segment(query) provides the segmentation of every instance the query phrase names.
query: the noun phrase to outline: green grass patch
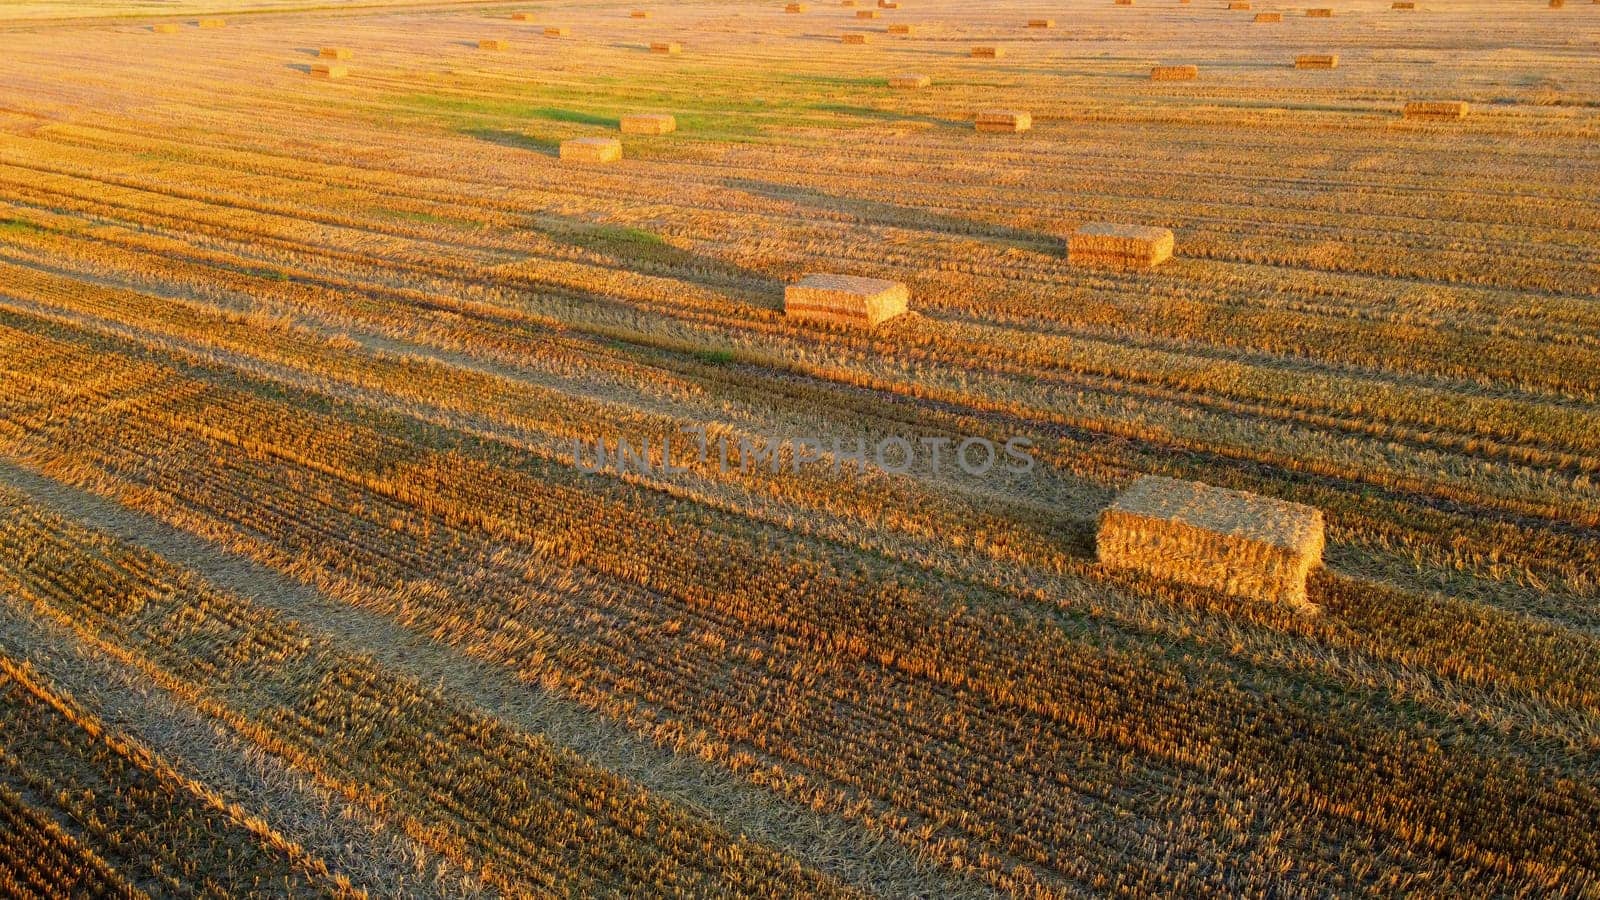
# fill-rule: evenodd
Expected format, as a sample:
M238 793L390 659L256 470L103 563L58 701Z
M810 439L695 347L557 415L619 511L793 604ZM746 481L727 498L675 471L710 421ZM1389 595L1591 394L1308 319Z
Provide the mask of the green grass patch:
M660 236L645 229L606 225L588 227L564 228L551 231L551 236L562 241L623 260L677 266L692 264L696 260L695 256L668 243Z
M481 222L422 212L381 207L371 210L374 214L384 218L433 225L439 225L457 228L477 228L482 226Z
M649 140L653 155L670 155L673 143L704 141L742 143L760 140L770 128L852 127L867 117L858 114L841 120L839 110L812 108L805 104L816 99L780 85L739 85L709 92L704 87L715 80L683 85L682 91L658 84L645 87L598 78L594 83L581 86L525 85L523 97L414 93L389 97L400 117L412 117L462 133L508 145L543 151L589 127L617 128L622 112L670 112L678 117L679 132L658 140ZM526 125L546 123L551 130L534 136L526 133ZM776 87L769 97L757 94L760 87Z
M531 150L552 155L559 154L560 139L497 128L473 127L458 128L459 132L485 141L519 149Z
M707 348L693 351L694 357L703 363L720 366L730 365L737 359L734 351L727 349Z
M241 267L239 271L247 275L258 278L282 282L286 282L290 279L288 273L278 269L263 267Z
M534 115L547 120L579 124L602 126L614 128L620 126L620 117L591 114L569 109L552 107L544 107L534 110Z
M17 218L5 218L0 220L0 233L18 235L30 235L43 233L46 229L28 220Z

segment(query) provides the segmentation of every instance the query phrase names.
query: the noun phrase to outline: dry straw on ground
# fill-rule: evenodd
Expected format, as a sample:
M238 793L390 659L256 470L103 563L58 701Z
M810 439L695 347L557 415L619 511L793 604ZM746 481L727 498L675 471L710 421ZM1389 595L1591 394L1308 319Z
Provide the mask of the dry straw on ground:
M1101 514L1097 543L1100 562L1107 568L1141 571L1160 578L1207 587L1244 598L1286 604L1310 613L1317 610L1307 599L1306 585L1308 574L1322 563L1324 528L1322 512L1311 507L1247 493L1149 475L1138 480Z
M659 54L674 55L679 55L682 51L681 45L675 42L659 41L655 41L650 44L650 52Z
M594 137L583 137L562 141L559 150L560 159L579 162L598 163L607 163L622 159L622 146L620 141L614 138Z
M919 89L929 87L931 83L931 77L923 74L904 73L890 76L888 80L889 87L899 89Z
M1320 18L1332 18L1335 12L1330 8L1311 8L1306 11L1307 17Z
M202 18L197 21L197 27L204 29L216 29L226 27L226 20L221 18Z
M1151 79L1157 81L1174 81L1193 80L1198 77L1198 67L1194 65L1167 65L1151 67Z
M1254 20L1257 23L1281 23L1283 19L1282 13L1276 12L1260 12L1255 15Z
M858 32L848 32L841 35L841 43L851 45L863 45L870 43L870 37L866 33Z
M156 33L177 33L182 29L179 25L171 23L161 23L152 26L152 31Z
M499 51L508 49L509 42L503 39L482 39L478 41L478 48L481 50Z
M352 58L353 54L352 49L345 47L319 47L319 58L345 60Z
M1027 22L1027 27L1033 29L1050 29L1055 27L1055 23L1053 19L1034 19Z
M671 133L676 130L676 124L675 117L670 114L627 114L620 117L620 129L623 134L661 135Z
M1160 264L1172 256L1174 245L1173 233L1169 229L1157 227L1099 222L1083 224L1068 238L1068 259L1071 264L1119 268L1149 268Z
M1307 54L1297 56L1295 60L1295 67L1299 69L1332 69L1338 66L1339 58L1338 54Z
M1465 118L1469 110L1468 103L1460 101L1412 101L1406 103L1403 109L1403 116L1408 119L1457 120Z
M996 59L1003 58L1005 54L1005 48L997 46L978 46L971 49L971 56L974 58L985 58Z
M347 67L339 63L325 62L316 62L311 65L310 74L314 77L330 79L338 79L346 77L348 73Z
M785 315L792 319L832 323L861 327L870 327L907 312L909 293L904 283L874 278L832 274L812 274L785 288Z
M975 121L975 129L979 132L1018 133L1029 130L1032 124L1031 113L1014 110L984 110L977 115Z

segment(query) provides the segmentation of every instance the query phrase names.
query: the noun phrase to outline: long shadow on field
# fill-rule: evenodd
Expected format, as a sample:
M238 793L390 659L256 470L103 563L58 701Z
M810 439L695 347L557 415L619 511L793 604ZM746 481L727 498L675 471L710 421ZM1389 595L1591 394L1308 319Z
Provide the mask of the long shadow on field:
M872 119L888 122L914 122L949 128L970 128L970 124L959 120L942 118L934 116L906 114L890 110L836 103L812 104L809 109L862 118Z
M532 151L551 156L559 156L559 142L551 139L541 138L509 130L488 128L469 128L461 132L477 139L503 146Z
M650 273L691 283L734 296L746 302L771 308L782 308L783 283L773 275L747 268L720 258L698 253L672 245L658 235L645 229L600 224L574 217L543 214L537 217L537 229L553 240L609 257L618 265L631 271Z
M550 121L601 126L616 128L620 126L620 119L615 116L605 116L586 113L580 111L557 107L542 107L532 110L532 115Z
M794 202L833 212L847 212L872 225L928 230L945 234L992 240L1018 249L1037 250L1054 247L1060 239L1049 235L982 221L941 214L910 206L905 206L883 201L834 195L804 186L782 184L752 179L735 178L722 181L725 186L770 199Z
M304 74L309 74L311 71L311 66L307 64L300 64L294 63L292 64L287 64L285 68Z

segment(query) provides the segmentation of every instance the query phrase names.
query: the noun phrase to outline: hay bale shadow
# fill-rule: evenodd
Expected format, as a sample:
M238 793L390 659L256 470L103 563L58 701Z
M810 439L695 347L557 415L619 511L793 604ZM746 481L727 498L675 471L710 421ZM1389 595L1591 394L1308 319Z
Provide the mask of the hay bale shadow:
M541 107L532 110L530 115L551 121L607 127L611 129L620 129L620 117L599 115L570 109L555 107Z
M1037 251L1060 246L1058 237L992 223L943 214L882 201L834 195L808 187L744 178L731 178L721 182L727 187L770 199L799 203L834 212L845 211L859 217L865 224L932 231L944 234L991 240L1013 248Z
M892 123L920 123L940 127L970 129L971 123L967 121L942 118L934 116L899 113L895 111L841 104L815 104L809 107L814 110L877 120Z
M304 74L309 74L312 69L311 65L298 63L286 64L285 68Z
M577 217L543 214L538 217L538 231L552 240L608 257L618 265L631 271L654 272L715 290L733 292L747 302L775 310L783 307L783 284L777 277L724 260L675 246L647 229L604 224Z
M502 146L535 152L554 157L559 157L559 142L554 140L534 137L529 135L504 129L482 128L473 128L461 132L477 139Z

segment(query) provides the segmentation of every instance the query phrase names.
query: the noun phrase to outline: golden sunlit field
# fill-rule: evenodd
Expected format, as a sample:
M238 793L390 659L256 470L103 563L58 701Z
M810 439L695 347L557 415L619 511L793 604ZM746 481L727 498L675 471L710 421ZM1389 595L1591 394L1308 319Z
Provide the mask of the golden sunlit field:
M526 3L28 0L0 5L0 896L967 897L1600 896L1600 4L1584 0L1331 0L1327 17L1275 2L1059 0L828 2L533 0ZM865 314L790 287L816 273L898 281L883 292ZM1128 268L1120 239L1157 242L1171 229L1171 259ZM620 138L620 161L583 161L571 138ZM1130 224L1081 254L1067 237L1095 222ZM1299 555L1264 576L1247 537ZM639 134L635 114L672 114L676 131Z

